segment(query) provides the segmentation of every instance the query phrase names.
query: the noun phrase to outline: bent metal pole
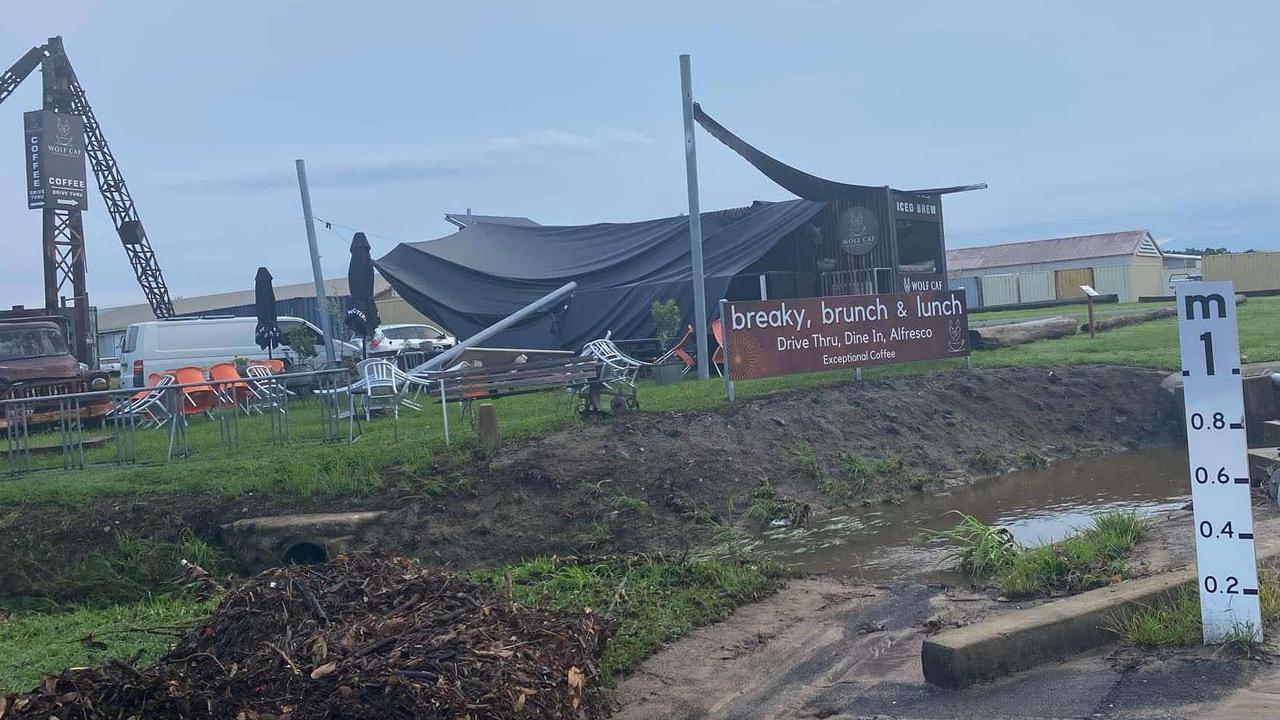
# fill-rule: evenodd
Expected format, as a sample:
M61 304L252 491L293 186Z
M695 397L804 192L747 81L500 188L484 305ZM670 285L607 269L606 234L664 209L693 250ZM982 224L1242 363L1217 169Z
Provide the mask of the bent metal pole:
M696 335L698 379L705 380L709 378L709 354L707 338L707 321L702 238L698 189L690 58L688 54L679 55L681 77L687 177L693 288L694 315Z
M319 317L328 366L332 368L336 363L331 316L328 311L315 227L304 160L298 158L295 162L309 246L317 304L317 313Z
M411 370L410 374L417 374L444 367L466 349L473 347L531 315L566 296L576 289L577 283L571 281L565 285L466 339L459 342L451 349L440 354Z

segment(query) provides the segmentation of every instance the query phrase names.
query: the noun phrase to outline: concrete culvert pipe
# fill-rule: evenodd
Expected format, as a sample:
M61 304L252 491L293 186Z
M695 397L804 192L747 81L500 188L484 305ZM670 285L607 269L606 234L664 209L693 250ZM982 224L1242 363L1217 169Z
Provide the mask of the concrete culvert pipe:
M328 559L328 554L323 546L311 542L299 542L290 546L283 555L283 565L312 565L325 563Z

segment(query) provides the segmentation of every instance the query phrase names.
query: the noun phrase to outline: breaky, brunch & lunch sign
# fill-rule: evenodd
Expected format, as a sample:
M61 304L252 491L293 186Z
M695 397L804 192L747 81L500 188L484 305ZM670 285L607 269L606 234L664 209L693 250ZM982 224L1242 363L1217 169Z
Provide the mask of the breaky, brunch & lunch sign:
M726 302L722 308L730 379L741 380L798 373L967 356L970 349L963 291L935 291L914 293L827 297L761 301Z

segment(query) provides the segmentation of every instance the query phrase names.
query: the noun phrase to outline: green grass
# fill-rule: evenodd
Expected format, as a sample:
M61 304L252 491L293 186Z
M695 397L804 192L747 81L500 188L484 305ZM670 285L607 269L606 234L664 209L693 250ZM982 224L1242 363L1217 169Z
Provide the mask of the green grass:
M879 489L896 491L904 488L919 491L929 482L927 474L907 468L901 457L891 452L879 458L863 456L851 453L842 453L840 460L840 476L824 478L818 489L826 496L836 502L846 503L865 498L875 485L880 485Z
M667 643L684 636L697 627L722 618L739 605L773 593L787 575L780 567L764 562L728 560L694 560L678 563L644 556L580 562L551 558L471 573L475 578L506 588L509 582L515 601L554 609L591 610L617 622L618 632L606 647L600 668L606 676L616 678Z
M1110 626L1116 633L1132 644L1151 647L1158 646L1173 646L1192 647L1202 645L1203 633L1198 592L1192 589L1183 589L1162 602L1147 606L1133 612L1122 614L1112 620ZM1259 575L1259 594L1264 628L1275 624L1280 618L1280 580L1274 572L1264 572ZM1247 645L1252 644L1239 639L1236 645Z
M182 573L181 562L185 560L201 567L216 577L224 577L235 572L234 564L222 551L184 531L175 543L140 538L127 532L117 533L115 546L97 549L62 572L51 573L39 557L22 558L8 571L32 579L27 595L2 597L0 608L49 609L71 602L88 607L105 607L172 593L175 589L175 581Z
M399 468L402 476L425 478L434 460L446 453L438 405L428 402L423 413L402 410L397 441L389 419L379 418L364 424L364 436L353 445L320 444L320 411L310 402L294 402L290 420L294 445L274 448L269 442L266 417L242 418L239 447L223 448L217 422L196 418L189 429L193 457L161 465L168 435L162 431L139 432L137 466L96 465L82 470L56 470L4 479L6 459L0 458L0 506L31 500L79 502L92 497L155 492L182 492L236 495L251 492L288 493L301 496L360 495L380 490L386 470ZM1162 320L1108 331L1093 340L1081 335L974 353L972 360L975 367L1087 363L1140 365L1169 370L1179 367L1175 320ZM556 392L504 398L494 402L505 439L549 432L582 422L568 410L566 395ZM1242 352L1253 362L1280 360L1280 298L1252 298L1238 311ZM716 410L726 406L721 379L658 386L644 381L639 394L645 412ZM842 370L737 382L736 395L744 399L786 391L800 391L850 380L851 372ZM957 361L933 361L867 368L864 378L902 377L956 369ZM457 449L468 450L476 443L470 426L458 418L456 408L451 413L451 433ZM113 447L88 451L90 462L109 462L115 455ZM1022 313L1044 311L1014 311L976 316L974 320L1015 319ZM46 464L58 463L57 455L40 458ZM56 437L46 434L40 439L56 442Z
M953 544L948 557L958 568L977 579L991 578L1002 593L1011 597L1029 597L1053 591L1076 593L1106 584L1114 577L1124 573L1123 557L1139 540L1147 522L1135 513L1120 511L1097 516L1088 528L1059 542L1028 548L1015 543L1006 530L990 526L971 516L961 515L961 523L949 530L936 532L932 535Z
M0 694L25 692L35 688L44 673L57 672L69 667L82 667L114 658L131 658L140 652L144 659L155 659L166 651L173 639L169 635L131 631L138 628L168 628L191 625L213 610L217 600L195 600L166 597L104 608L79 607L58 612L17 614L11 617L0 615ZM81 641L91 635L89 642Z

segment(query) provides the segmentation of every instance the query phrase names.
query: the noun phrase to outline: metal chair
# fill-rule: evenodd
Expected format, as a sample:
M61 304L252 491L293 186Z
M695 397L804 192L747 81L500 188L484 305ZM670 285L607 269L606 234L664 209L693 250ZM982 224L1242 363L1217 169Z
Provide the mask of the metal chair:
M264 409L271 409L283 413L287 411L285 394L287 391L282 384L273 377L273 372L267 365L251 364L246 367L246 383L252 396L251 407L260 412Z
M628 408L635 409L639 407L636 380L640 368L650 364L632 357L624 353L609 339L611 333L604 338L591 341L586 344L579 356L594 358L602 363L601 375L599 383L602 389L598 394L608 394L624 399Z
M176 380L172 374L161 374L144 390L134 394L128 403L110 413L122 417L135 416L143 419L142 426L162 427L170 418L170 414L167 408L166 386L173 384Z
M400 372L391 361L383 359L369 359L357 364L364 389L363 404L366 421L371 420L371 413L375 410L390 410L398 420L398 409L401 403Z

